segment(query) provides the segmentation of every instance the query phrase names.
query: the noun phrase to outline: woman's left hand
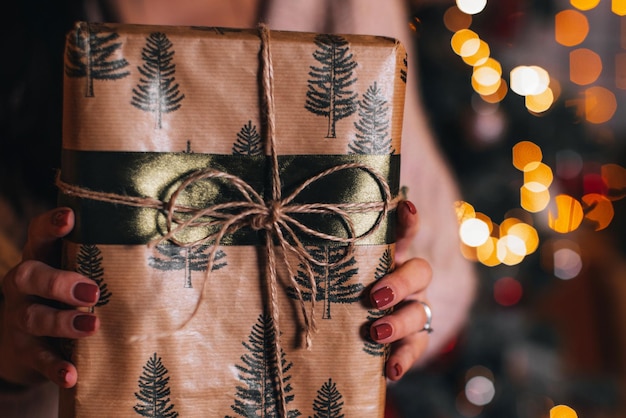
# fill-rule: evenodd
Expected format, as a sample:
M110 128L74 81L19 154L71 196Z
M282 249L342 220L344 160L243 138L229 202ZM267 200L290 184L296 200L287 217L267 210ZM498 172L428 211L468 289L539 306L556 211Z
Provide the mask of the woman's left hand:
M418 216L415 206L409 201L402 201L398 207L398 237L396 245L396 269L371 286L370 299L373 306L379 309L385 309L394 308L392 312L372 323L370 330L371 338L380 343L392 343L392 350L386 364L386 375L391 380L399 380L425 352L429 340L430 324L427 315L430 309L427 304L426 291L431 281L432 273L430 265L426 260L419 258L414 258L404 261L404 255L417 233L418 227Z

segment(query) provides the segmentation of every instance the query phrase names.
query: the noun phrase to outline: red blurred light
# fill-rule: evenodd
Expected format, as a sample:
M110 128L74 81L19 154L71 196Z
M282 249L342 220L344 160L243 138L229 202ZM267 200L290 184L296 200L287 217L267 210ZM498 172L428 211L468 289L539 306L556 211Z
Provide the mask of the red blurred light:
M521 284L515 279L511 277L504 277L497 280L494 285L493 292L495 301L502 306L511 306L516 305L520 301L523 294L523 290Z

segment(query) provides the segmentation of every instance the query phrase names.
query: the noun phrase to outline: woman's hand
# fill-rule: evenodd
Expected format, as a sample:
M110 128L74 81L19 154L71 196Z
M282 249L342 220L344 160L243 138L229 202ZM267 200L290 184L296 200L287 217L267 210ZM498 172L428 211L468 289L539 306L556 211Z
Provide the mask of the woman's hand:
M26 386L49 379L65 389L74 386L77 379L77 372L73 364L63 359L50 343L50 337L76 339L94 334L100 325L96 315L76 309L65 309L71 307L87 308L96 304L99 297L99 288L94 282L77 273L57 269L52 266L59 258L59 239L69 233L74 225L74 214L69 208L58 208L41 215L33 220L29 227L28 240L23 252L23 261L7 273L2 282L4 301L0 303L0 336L0 378L8 382Z
M404 261L405 254L412 241L417 233L418 225L418 220L416 208L410 201L402 201L398 208L398 238L396 246L396 267L394 271L388 274L373 285L370 294L371 303L378 309L385 309L394 308L393 312L375 321L370 328L371 338L380 343L392 343L392 350L386 365L386 375L391 380L398 380L409 370L425 351L429 340L429 333L425 328L427 321L427 308L419 302L427 303L426 290L431 281L432 271L428 262L419 258L414 258Z

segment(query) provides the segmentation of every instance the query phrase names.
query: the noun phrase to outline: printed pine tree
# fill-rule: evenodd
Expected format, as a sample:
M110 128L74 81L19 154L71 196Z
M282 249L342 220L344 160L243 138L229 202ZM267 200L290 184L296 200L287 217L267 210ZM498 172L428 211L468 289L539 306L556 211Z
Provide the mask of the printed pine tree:
M358 273L355 257L351 257L340 263L345 254L345 247L331 246L310 247L310 251L315 258L328 266L312 265L316 286L316 301L323 301L324 305L322 319L331 319L331 305L336 302L345 304L359 302L364 286L360 283L350 283L350 279ZM304 301L312 301L311 283L305 267L301 264L295 279L299 286ZM286 293L293 299L297 299L297 293L293 287L289 287Z
M105 305L110 301L112 294L109 290L104 278L104 270L102 266L102 260L103 260L100 249L95 245L90 244L80 245L76 261L77 265L76 270L77 272L94 281L98 286L100 290L100 294L99 299L95 306L98 307Z
M353 114L356 110L357 93L348 88L358 80L353 72L357 65L350 50L348 41L341 36L330 34L320 34L315 37L315 43L318 48L312 55L322 66L310 66L308 85L305 108L314 114L326 117L328 122L327 138L336 138L336 122Z
M389 121L387 100L384 99L381 89L379 89L375 81L374 84L368 88L362 99L358 104L359 110L358 109L359 120L354 124L356 129L356 138L348 145L352 154L370 154L381 155L394 153L389 136Z
M149 257L149 265L154 268L165 271L181 270L185 270L185 288L192 288L191 271L206 271L208 267L211 244L207 244L190 247L183 247L167 242L165 242L155 247L159 254L153 257ZM218 250L215 255L212 271L220 269L226 266L228 263L222 260L226 255L222 250Z
M263 145L260 134L257 132L256 125L252 125L251 120L242 127L239 133L237 133L237 139L232 148L232 153L235 155L249 155L247 156L264 155Z
M121 47L121 43L113 42L119 38L119 33L104 31L105 27L100 25L90 24L85 26L88 33L83 32L82 27L76 31L75 36L68 37L68 44L66 51L65 73L68 77L77 78L85 77L86 85L85 97L94 97L93 80L112 80L124 78L131 73L125 69L129 64L125 58L114 58L114 53Z
M153 32L146 40L146 45L142 50L142 59L145 63L138 69L142 77L136 87L132 90L133 94L131 104L141 110L155 114L157 128L161 129L163 114L178 110L185 95L180 93L179 86L175 81L175 65L172 61L175 53L172 49L173 44L163 32Z
M405 52L405 55L403 59L403 67L400 68L400 76L401 80L405 83L407 82L408 64L408 56Z
M317 396L313 402L313 411L315 412L313 418L343 418L342 408L344 404L342 395L337 388L335 384L330 377L327 383L326 381L317 392Z
M247 342L242 343L247 352L241 356L242 364L235 365L239 372L238 377L242 384L236 387L236 393L234 403L231 407L237 416L249 418L278 417L280 410L278 403L280 389L277 382L277 374L275 346L275 340L276 336L271 317L266 314L261 314L253 326ZM294 363L287 362L284 351L281 350L280 359L283 370L283 384L285 395L285 401L287 405L294 400L293 389L289 382L291 378L288 374ZM301 412L296 409L287 410L287 418L293 418L300 416Z
M390 348L389 344L382 344L374 341L367 332L365 335L365 343L363 349L364 352L373 356L388 358ZM379 259L379 263L376 268L374 277L375 281L378 281L393 270L393 258L391 254L391 250L387 248ZM389 313L391 309L383 310L373 309L375 310L368 310L367 320L371 323Z
M174 404L170 404L170 393L168 371L163 365L160 357L157 358L157 354L155 352L152 357L144 364L142 374L138 380L139 392L135 392L135 396L139 402L133 407L135 412L143 417L160 418L175 418L180 415L174 409Z

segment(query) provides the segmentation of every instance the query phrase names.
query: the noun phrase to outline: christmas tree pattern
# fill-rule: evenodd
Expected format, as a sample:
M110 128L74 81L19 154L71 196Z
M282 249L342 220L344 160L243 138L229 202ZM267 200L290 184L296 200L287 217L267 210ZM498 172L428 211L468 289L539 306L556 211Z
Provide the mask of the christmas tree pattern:
M98 286L100 290L100 295L95 307L100 307L109 303L112 294L109 290L104 278L104 270L102 266L102 260L103 260L100 249L96 245L90 244L80 245L76 261L77 264L76 271L86 277L94 281ZM93 312L93 307L91 309Z
M235 155L249 155L247 156L263 155L264 151L260 134L257 132L256 125L252 125L251 119L247 124L243 126L237 134L237 139L232 148L232 153Z
M173 112L180 108L185 95L180 93L179 86L175 81L175 69L176 65L172 62L174 53L173 44L164 33L154 32L149 35L141 54L144 64L138 69L142 77L136 87L132 89L133 94L131 104L141 110L155 114L157 128L161 129L163 114Z
M385 359L388 357L390 348L389 344L382 344L374 341L368 333L366 333L363 351L370 355L378 357L384 357ZM379 259L379 263L375 271L375 281L378 281L393 270L393 259L391 254L391 250L387 248ZM383 310L374 309L368 311L367 320L371 323L389 313L391 309Z
M353 72L357 65L350 50L349 42L341 36L330 34L320 34L315 37L315 43L318 48L312 55L322 66L310 66L308 85L305 108L316 115L327 117L328 123L327 138L336 138L336 122L353 114L356 110L357 93L349 89L357 80Z
M400 76L401 80L405 83L407 82L408 66L408 56L405 52L405 55L403 59L403 67L400 68Z
M356 139L349 144L350 151L354 154L371 154L378 155L393 154L394 151L391 146L391 139L389 136L389 127L390 123L388 113L388 103L383 96L381 89L375 83L368 88L362 99L358 104L358 110L359 120L354 124L356 129Z
M170 394L168 370L163 365L160 356L159 358L155 352L143 367L143 371L138 380L139 392L134 392L138 402L133 408L138 415L145 417L158 418L175 418L180 415L174 409L174 404L170 404Z
M252 418L261 417L278 417L280 410L278 403L280 389L277 382L277 362L275 350L275 340L276 336L271 317L266 314L261 314L253 326L247 342L242 343L247 352L241 356L241 364L235 365L239 372L238 377L242 384L236 387L236 393L234 403L230 408L240 417ZM291 378L288 374L294 363L287 362L284 351L280 351L280 359L283 371L283 386L285 394L285 401L287 405L294 400L293 389L290 383ZM287 417L292 418L301 416L301 412L296 409L287 410Z
M344 404L342 395L337 388L335 384L330 377L327 383L326 381L317 392L317 396L313 402L313 411L315 412L313 418L343 418L342 408Z
M119 34L105 30L104 26L91 24L79 27L74 36L69 37L66 52L65 74L69 77L76 78L85 78L86 82L85 97L94 97L93 80L114 80L123 78L129 75L129 71L124 69L130 64L123 58L116 59L112 56L121 47L121 43L115 41L119 38ZM87 28L87 33L83 33L83 28Z
M350 257L340 263L345 253L345 247L331 246L316 246L308 248L312 255L318 260L327 265L321 266L313 264L312 268L316 284L316 301L323 301L324 305L322 319L331 319L331 305L336 302L345 304L359 302L364 286L360 283L350 283L350 279L358 273L355 257ZM311 301L313 293L311 289L311 283L305 266L301 264L295 279L299 286L302 297L306 301ZM297 299L296 289L289 287L286 291L290 298Z
M191 271L206 271L208 267L211 244L206 244L189 247L180 246L167 242L155 246L158 255L149 257L149 265L154 268L165 271L185 270L185 288L193 288L192 284ZM227 262L223 260L226 256L225 252L218 250L215 255L212 271L220 269L226 266Z

